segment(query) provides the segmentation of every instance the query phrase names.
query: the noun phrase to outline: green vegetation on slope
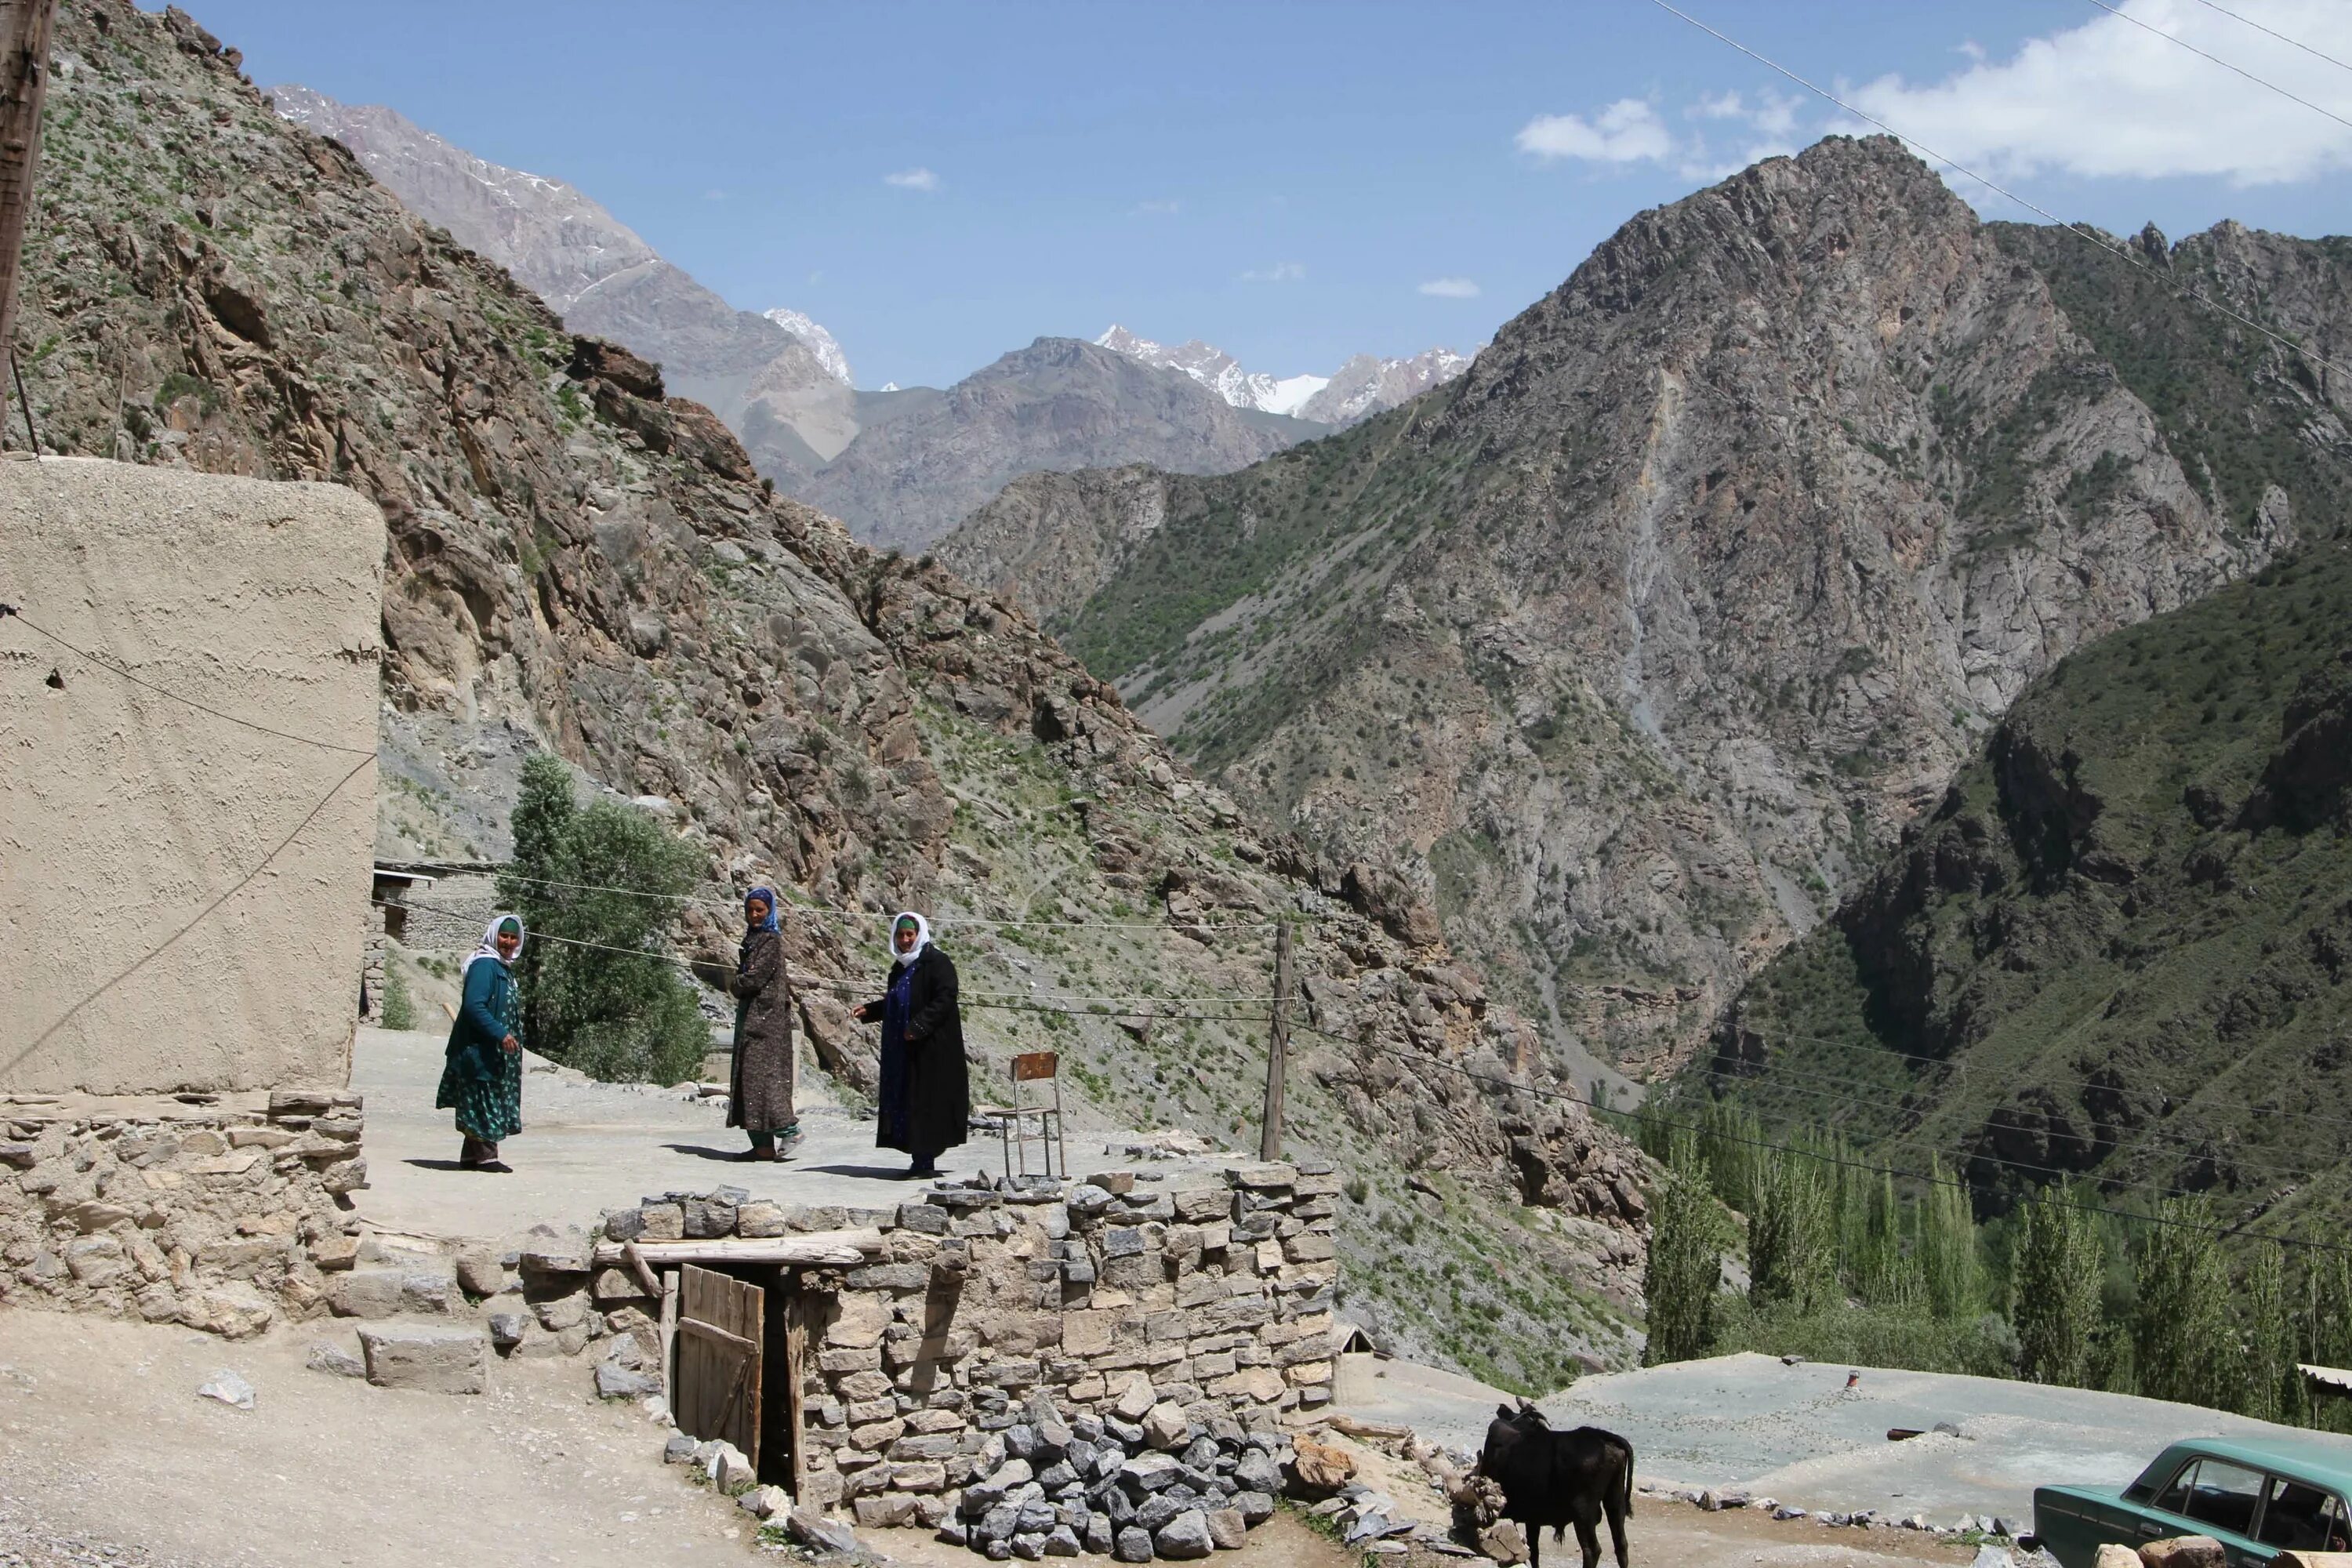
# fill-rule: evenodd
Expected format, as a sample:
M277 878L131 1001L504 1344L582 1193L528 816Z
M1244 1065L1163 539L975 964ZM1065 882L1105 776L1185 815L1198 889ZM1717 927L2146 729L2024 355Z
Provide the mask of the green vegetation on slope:
M1741 995L1701 1074L1777 1125L1832 1125L1900 1166L1939 1153L1961 1161L1989 1210L2075 1173L2092 1175L2110 1200L2209 1192L2223 1223L2325 1226L2352 1215L2343 1149L2352 1058L2352 549L2327 539L2249 580L2080 650L2029 691L1906 845L1835 918L1768 966Z

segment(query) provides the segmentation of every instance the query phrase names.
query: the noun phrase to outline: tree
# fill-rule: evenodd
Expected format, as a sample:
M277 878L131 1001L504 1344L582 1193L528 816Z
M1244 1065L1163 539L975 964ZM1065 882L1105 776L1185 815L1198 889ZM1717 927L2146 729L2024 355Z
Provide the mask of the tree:
M2239 1371L2235 1344L2230 1334L2229 1286L2209 1202L2202 1195L2165 1201L2143 1241L2136 1270L2137 1298L2133 1335L2138 1392L2146 1396L2223 1408L2232 1405Z
M1685 1131L1672 1138L1652 1214L1652 1231L1644 1288L1647 1307L1644 1364L1654 1364L1705 1356L1714 1350L1715 1313L1727 1228L1708 1186L1697 1139Z
M2095 1216L2079 1205L2071 1184L2022 1205L2011 1273L2011 1314L2020 1348L2020 1375L2031 1382L2091 1387L2094 1352L2102 1317L2102 1287L2105 1260Z
M2299 1425L2303 1415L2304 1402L2296 1363L2294 1326L2288 1314L2283 1261L2276 1246L2263 1245L2249 1264L2238 1307L2243 1331L2243 1375L2237 1406L2241 1413L2263 1420Z
M1765 1152L1754 1169L1749 1232L1750 1300L1759 1309L1780 1307L1801 1316L1830 1304L1837 1295L1836 1252L1832 1195L1822 1162L1801 1150Z
M527 1037L532 1048L604 1079L667 1082L692 1075L709 1041L695 993L665 949L683 898L697 880L697 854L645 812L611 799L577 806L568 768L541 752L528 760L514 815L515 858L500 880L501 893L531 929L520 975Z
M1948 1176L1939 1157L1931 1162L1930 1181L1919 1202L1917 1255L1927 1306L1935 1317L1950 1322L1972 1319L1985 1310L1984 1277L1978 1230L1968 1189Z

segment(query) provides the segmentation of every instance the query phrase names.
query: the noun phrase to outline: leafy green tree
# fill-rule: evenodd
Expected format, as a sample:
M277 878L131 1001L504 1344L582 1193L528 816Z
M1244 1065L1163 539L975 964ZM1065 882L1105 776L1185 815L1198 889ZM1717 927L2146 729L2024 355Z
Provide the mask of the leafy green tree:
M1707 1184L1699 1143L1694 1135L1685 1131L1672 1139L1652 1215L1653 1228L1643 1289L1647 1302L1645 1365L1702 1357L1712 1352L1722 1252L1728 1239L1726 1225Z
M1823 1163L1801 1150L1768 1151L1755 1165L1749 1226L1750 1298L1759 1309L1781 1309L1800 1316L1831 1303L1837 1295L1837 1260L1832 1198Z
M2230 1331L2229 1284L2209 1201L2200 1195L2165 1201L2142 1243L2136 1271L2137 1299L2133 1334L2137 1391L2146 1396L2221 1408L2233 1405L2242 1359Z
M2011 1316L2019 1342L2021 1376L2032 1382L2074 1386L2095 1386L2094 1362L2101 1321L2105 1259L2095 1216L2078 1205L2071 1184L2022 1205L2011 1270Z
M520 976L530 1047L604 1079L667 1082L691 1076L709 1041L694 991L665 950L682 900L698 879L697 854L649 815L612 799L578 806L568 771L558 759L541 752L527 761L514 816L515 858L500 881L501 894L531 928Z
M2295 1327L2288 1313L2283 1260L2276 1246L2262 1245L2250 1262L2237 1308L2243 1336L2243 1373L2238 1406L2241 1413L2259 1419L2293 1424L2301 1423L2305 1405L2296 1364Z
M1979 1238L1968 1189L1951 1179L1938 1158L1931 1163L1929 1183L1919 1202L1917 1256L1927 1309L1938 1319L1956 1322L1973 1318L1986 1310L1986 1291Z

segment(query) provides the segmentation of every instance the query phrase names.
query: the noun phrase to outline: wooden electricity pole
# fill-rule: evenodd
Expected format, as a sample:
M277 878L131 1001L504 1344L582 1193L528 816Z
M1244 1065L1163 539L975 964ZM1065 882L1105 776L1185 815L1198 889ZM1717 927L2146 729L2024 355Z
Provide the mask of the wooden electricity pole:
M49 72L50 42L57 0L0 0L0 351L12 358L19 266L39 161L43 102ZM0 424L5 424L5 385L0 385Z
M1281 1158L1286 1078L1287 1010L1293 989L1292 927L1286 921L1277 925L1275 961L1275 984L1270 1019L1269 1058L1260 1152L1261 1161L1275 1162Z

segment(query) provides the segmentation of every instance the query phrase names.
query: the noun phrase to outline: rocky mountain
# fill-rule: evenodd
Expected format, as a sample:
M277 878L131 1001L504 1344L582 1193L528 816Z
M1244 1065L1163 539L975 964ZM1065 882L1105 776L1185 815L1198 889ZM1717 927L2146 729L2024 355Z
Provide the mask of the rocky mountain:
M1022 479L940 547L943 560L1018 598L1238 801L1339 858L1390 857L1502 995L1554 1025L1557 1047L1657 1073L1689 1057L1749 973L1833 908L1966 761L2009 703L2070 649L2258 569L2338 501L2348 463L2337 388L2289 351L2179 300L2197 289L2307 342L2343 342L2347 260L2341 247L2223 227L2173 246L2142 236L2143 274L2063 233L1987 226L1893 142L1834 138L1630 221L1556 290L1507 324L1465 374L1347 431L1216 479L1126 471Z
M1176 473L1215 474L1240 468L1321 430L1318 426L1233 405L1189 377L1078 340L1042 338L944 390L917 389L864 399L857 439L793 493L841 518L869 543L911 549L926 548L1021 474L1139 461Z
M2025 692L1939 801L1831 921L1767 966L1740 995L1702 1076L1780 1124L1829 1121L1918 1161L1937 1149L1985 1188L1984 1207L2069 1175L2091 1174L2114 1201L2134 1203L2181 1191L2211 1192L2224 1224L2328 1236L2352 1218L2352 1163L2345 1161L2334 1099L2352 1067L2352 561L2338 497L2320 539L2245 582L2077 650Z
M743 438L761 471L788 485L837 455L856 434L856 399L846 359L832 336L800 312L776 309L761 314L737 310L656 252L643 238L570 184L482 160L383 106L346 106L303 86L285 85L268 90L279 114L343 144L413 212L503 267L577 330L618 341L662 366L668 384L710 407Z
M151 16L121 0L81 0L62 9L21 296L31 410L49 447L138 462L350 484L381 506L388 524L379 804L385 854L498 854L521 756L546 745L605 788L650 803L708 858L708 901L688 906L681 942L705 963L731 963L736 892L755 879L787 889L786 931L807 1037L846 1085L872 1083L871 1043L842 1008L877 970L885 910L912 903L936 911L962 967L978 1093L1000 1093L1008 1052L1053 1045L1082 1123L1181 1127L1229 1144L1252 1139L1263 1072L1271 921L1297 921L1300 984L1289 1098L1293 1148L1329 1155L1358 1180L1339 1206L1348 1307L1400 1346L1527 1387L1559 1382L1576 1353L1630 1354L1645 1217L1639 1162L1622 1140L1556 1098L1531 1029L1460 966L1393 883L1251 823L1019 612L932 565L866 549L832 519L773 494L719 419L626 350L568 331L532 289L412 214L344 148L276 116L215 38L178 9Z
M1245 371L1232 355L1197 339L1171 347L1141 338L1115 323L1095 341L1097 345L1150 364L1181 372L1211 389L1234 406L1296 416L1320 425L1343 426L1402 403L1467 369L1471 358L1444 347L1402 359L1386 359L1368 354L1352 355L1332 376L1303 375L1283 378Z

